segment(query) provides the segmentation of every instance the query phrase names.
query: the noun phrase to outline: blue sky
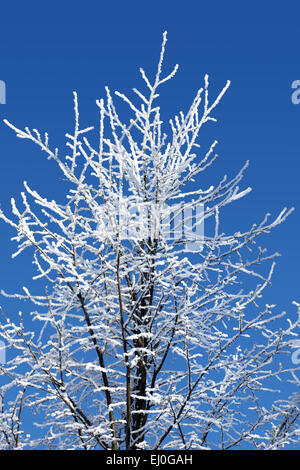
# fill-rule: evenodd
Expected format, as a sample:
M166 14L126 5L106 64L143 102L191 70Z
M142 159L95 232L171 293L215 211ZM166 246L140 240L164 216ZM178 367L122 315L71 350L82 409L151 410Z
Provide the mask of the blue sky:
M49 133L51 145L62 147L64 134L73 129L73 89L78 92L82 125L96 125L97 113L95 100L104 96L104 86L127 93L141 83L138 70L141 65L148 72L155 72L163 31L168 30L166 70L170 71L175 63L179 63L179 73L161 93L165 116L187 109L205 74L209 73L212 93L217 93L229 78L232 83L216 112L218 123L209 128L206 137L218 138L220 158L206 174L203 183L205 187L215 184L224 173L232 176L237 173L246 160L250 160L243 187L252 186L253 192L227 209L224 230L244 229L261 220L267 211L275 217L284 206L297 208L287 221L262 240L265 246L281 254L273 280L273 288L266 293L266 301L277 304L279 310L285 309L295 314L292 300L300 301L299 276L300 252L298 244L300 212L299 172L300 168L300 105L291 103L292 82L300 78L300 5L295 2L237 2L170 1L122 2L85 1L78 4L53 0L49 2L4 3L0 8L0 80L4 80L7 88L6 104L0 106L0 202L3 209L8 211L10 196L17 196L23 189L23 180L52 199L63 195L63 183L54 162L48 160L34 145L19 139L1 122L5 117L19 127L27 125ZM15 291L28 282L33 269L29 255L16 260L10 260L14 247L9 240L12 235L10 228L1 222L0 239L0 284L5 290ZM0 303L14 316L13 306L4 298Z

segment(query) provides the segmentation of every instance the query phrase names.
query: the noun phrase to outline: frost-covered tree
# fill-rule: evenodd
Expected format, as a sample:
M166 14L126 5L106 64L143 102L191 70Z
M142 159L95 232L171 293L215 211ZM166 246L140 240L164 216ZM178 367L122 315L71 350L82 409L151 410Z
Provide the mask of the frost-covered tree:
M126 102L132 115L128 122L121 121L110 91L106 87L106 98L98 101L99 123L96 130L80 127L77 94L74 93L75 130L67 135L68 156L50 146L47 134L41 135L35 128L22 130L5 121L18 137L32 141L57 163L66 181L66 194L64 204L45 198L25 183L21 206L12 199L12 217L0 212L0 216L16 233L13 239L18 246L15 256L30 248L37 272L34 279L44 279L44 290L37 295L24 288L24 294L4 295L32 301L31 317L20 314L19 322L14 322L2 311L1 339L5 343L9 360L1 368L5 380L1 390L0 442L3 449L41 448L60 449L222 449L241 448L276 449L299 440L299 397L296 393L284 402L274 389L284 387L284 379L298 384L297 375L284 358L297 334L300 319L286 320L283 313L273 313L274 305L263 305L260 299L272 276L276 254L270 255L256 243L258 238L283 222L291 211L285 209L271 222L268 216L245 232L221 233L219 223L224 207L251 191L238 189L246 166L232 179L223 178L215 187L197 179L216 159L215 142L203 153L199 148L199 132L207 122L217 120L211 115L228 88L229 81L215 99L209 99L207 74L187 113L180 112L169 124L167 135L157 105L158 89L176 74L177 67L167 76L161 74L167 36L165 32L156 76L153 81L140 69L147 93L134 89L138 104L116 91L117 96ZM39 427L38 433L30 436L29 412ZM193 207L202 211L185 210Z

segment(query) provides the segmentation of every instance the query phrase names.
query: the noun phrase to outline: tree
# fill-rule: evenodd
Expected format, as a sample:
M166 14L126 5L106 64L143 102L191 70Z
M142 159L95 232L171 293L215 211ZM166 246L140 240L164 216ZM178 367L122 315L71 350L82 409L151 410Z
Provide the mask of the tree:
M97 146L86 136L93 128L80 128L77 94L74 93L75 127L73 135L66 134L70 154L63 158L58 150L50 147L47 133L43 137L35 128L22 130L5 121L18 137L32 141L57 163L66 180L66 200L63 204L48 200L24 182L25 190L22 194L22 210L12 198L12 219L0 211L0 217L14 229L18 248L14 257L31 248L38 278L45 279L45 290L36 296L24 287L24 294L12 294L13 298L31 301L35 307L31 313L33 324L21 314L18 325L3 314L1 336L12 357L1 369L7 380L2 388L1 448L118 449L230 449L239 445L262 449L274 449L298 441L299 395L284 401L265 399L276 380L291 372L293 381L297 382L296 369L278 363L281 354L289 354L300 320L284 322L283 314L273 314L273 305L260 306L262 293L270 283L277 254L270 255L256 244L256 239L282 223L292 211L284 209L274 221L268 222L268 216L244 233L220 234L219 221L223 207L246 195L251 188L240 191L239 185L247 165L232 179L223 178L216 187L192 188L190 183L216 160L214 141L204 156L199 149L199 131L209 121L216 121L212 113L229 86L229 81L213 101L208 98L208 75L186 114L181 113L170 121L171 137L164 133L159 107L155 105L159 87L175 75L177 67L163 79L162 66L167 38L164 32L158 68L153 84L141 68L141 74L148 90L147 94L134 90L142 105L135 105L126 95L115 93L128 104L133 116L127 124L121 121L110 92L106 87L106 100L99 100L99 129ZM42 437L28 435L23 417L24 409L36 413ZM213 232L199 230L207 220L212 221ZM192 209L199 209L196 218Z

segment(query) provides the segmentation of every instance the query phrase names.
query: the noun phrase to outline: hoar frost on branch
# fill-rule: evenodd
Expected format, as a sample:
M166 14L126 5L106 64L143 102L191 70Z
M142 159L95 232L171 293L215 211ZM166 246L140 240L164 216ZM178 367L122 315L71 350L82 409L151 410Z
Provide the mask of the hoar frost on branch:
M159 108L156 104L160 86L176 75L177 65L167 77L161 73L167 37L164 32L160 57L154 82L140 69L148 93L134 89L139 105L117 91L117 96L127 103L133 116L127 124L121 121L110 90L106 87L106 99L99 100L99 134L96 148L86 136L95 128L80 129L77 96L74 92L75 128L73 134L66 134L69 155L63 157L58 149L51 149L46 133L43 137L35 128L22 130L5 121L18 137L32 141L57 163L69 185L65 205L46 199L25 182L21 206L12 199L12 219L0 211L0 217L15 230L16 256L31 248L38 278L45 279L45 290L36 296L24 287L24 294L4 295L31 301L35 309L30 313L35 324L21 314L16 324L2 311L1 335L11 358L1 369L5 382L1 390L1 449L44 448L57 449L228 449L245 446L260 449L277 449L299 440L299 397L296 393L286 401L277 399L275 381L282 387L289 378L298 387L297 367L283 366L280 360L290 353L290 345L298 333L299 317L286 321L284 313L274 314L274 305L261 305L262 292L270 283L277 254L269 255L256 244L256 239L284 221L291 212L285 209L271 222L268 216L244 233L220 234L219 221L223 207L244 196L250 189L239 191L239 185L247 163L234 178L224 177L217 185L189 191L188 184L215 162L216 140L204 154L199 149L199 132L208 121L214 121L213 112L229 86L229 81L215 99L209 99L209 83L207 74L186 115L181 112L170 123L170 136L164 133ZM203 220L213 219L214 232L205 234L203 246L191 254L182 240L167 239L163 232L136 231L127 239L122 238L118 205L125 197L132 210L144 203L147 223L151 224L151 207L162 208L190 198L204 207ZM32 412L39 428L38 436L30 436L23 417L25 409ZM264 401L266 393L274 397L273 404Z

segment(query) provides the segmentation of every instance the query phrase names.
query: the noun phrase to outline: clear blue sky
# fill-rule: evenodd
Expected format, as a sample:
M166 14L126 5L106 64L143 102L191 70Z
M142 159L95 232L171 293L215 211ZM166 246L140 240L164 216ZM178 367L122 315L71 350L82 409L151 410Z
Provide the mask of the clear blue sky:
M97 114L95 99L104 95L104 85L130 93L131 88L140 84L138 67L142 66L148 71L154 70L160 47L162 33L166 28L168 35L166 66L169 70L177 62L180 66L177 76L164 90L164 105L166 113L173 113L188 106L205 73L209 73L212 91L217 91L228 78L233 82L217 111L219 123L208 132L219 140L220 159L209 174L207 184L214 184L222 173L235 174L247 158L251 161L244 183L253 187L253 193L236 203L228 213L228 217L240 220L243 227L261 218L268 211L275 215L283 206L296 206L296 212L266 240L267 245L283 253L274 280L274 298L285 306L290 298L300 298L298 267L300 260L298 237L300 206L299 182L300 154L300 107L291 103L291 82L300 78L300 5L295 2L284 2L280 7L272 2L233 2L172 1L130 2L87 2L80 5L54 1L48 3L28 2L16 5L6 3L1 6L0 27L0 79L7 83L7 105L0 105L0 118L7 118L21 127L27 125L48 131L53 145L63 145L63 134L73 126L72 90L78 91L80 103L81 119L88 124L96 122ZM20 193L24 179L37 188L55 196L58 186L63 187L63 182L53 183L58 175L54 161L48 162L34 145L15 138L14 133L0 123L0 202L3 209L7 208L11 196ZM1 243L1 285L19 284L22 273L16 270L17 261L10 262L11 245L8 239L10 231L3 223L0 230Z
M300 78L300 2L249 2L159 1L69 2L46 2L2 3L0 10L0 77L7 85L7 103L0 106L0 119L6 118L20 127L27 125L48 132L53 146L63 146L63 135L73 128L73 90L78 91L81 119L87 125L96 124L97 114L95 100L104 96L104 86L127 93L141 83L138 68L154 72L164 29L168 31L166 66L168 72L176 62L180 67L177 76L165 87L162 97L165 115L187 109L205 73L209 73L212 93L217 92L229 78L232 84L217 110L218 123L205 134L219 140L218 152L221 156L202 181L205 187L216 183L223 173L234 176L246 160L250 160L243 187L251 186L253 191L226 211L228 218L222 227L226 230L244 229L261 220L267 211L275 217L283 207L295 206L296 210L286 222L262 240L263 245L281 254L273 280L273 288L267 292L266 302L277 304L279 310L286 309L295 314L291 301L300 301L299 276L300 255L299 244L300 198L299 186L300 166L300 106L291 102L291 83ZM19 139L1 121L0 126L0 202L3 209L8 210L10 197L18 195L23 189L23 179L50 198L62 197L63 183L53 160L49 161L33 144ZM6 291L15 291L27 283L33 269L30 256L10 260L14 248L9 239L13 234L8 226L1 222L0 239L0 284ZM5 299L0 299L8 314L15 315L12 304Z

